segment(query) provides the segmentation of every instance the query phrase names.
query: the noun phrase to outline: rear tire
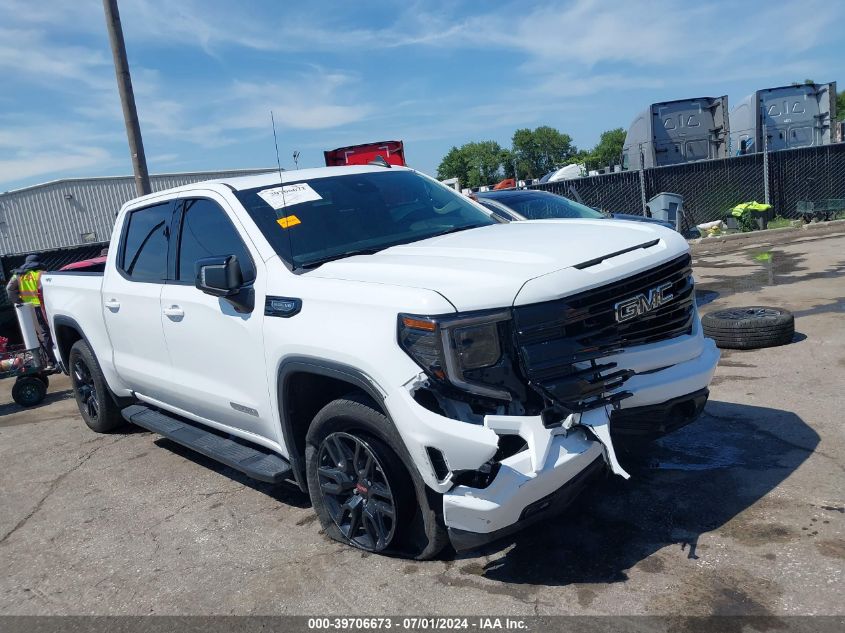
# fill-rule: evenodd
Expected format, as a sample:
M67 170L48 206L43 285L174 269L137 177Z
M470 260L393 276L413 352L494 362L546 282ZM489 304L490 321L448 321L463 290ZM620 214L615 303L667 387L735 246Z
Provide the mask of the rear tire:
M93 352L87 343L83 340L78 340L71 348L68 358L68 365L75 398L81 415L87 426L92 430L98 433L110 433L126 424L112 395Z
M11 394L14 401L22 407L29 407L34 406L42 402L46 396L47 386L37 376L22 376L18 378L13 386Z
M783 345L792 342L795 333L794 317L789 311L779 308L752 306L715 311L705 315L701 319L704 335L713 339L718 347L728 349L752 349Z
M445 526L433 507L424 484L414 479L400 457L404 452L404 446L388 418L364 398L353 396L331 402L317 413L308 431L305 452L308 488L314 509L326 534L335 540L372 553L391 554L423 560L435 557L448 542Z

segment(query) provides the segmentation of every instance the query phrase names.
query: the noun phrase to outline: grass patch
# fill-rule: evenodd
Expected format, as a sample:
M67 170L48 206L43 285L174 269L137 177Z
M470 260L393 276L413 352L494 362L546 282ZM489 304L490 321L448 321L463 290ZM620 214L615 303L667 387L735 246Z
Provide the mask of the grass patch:
M769 221L766 228L771 229L784 228L793 226L794 221L784 217L780 216L776 216L773 220Z

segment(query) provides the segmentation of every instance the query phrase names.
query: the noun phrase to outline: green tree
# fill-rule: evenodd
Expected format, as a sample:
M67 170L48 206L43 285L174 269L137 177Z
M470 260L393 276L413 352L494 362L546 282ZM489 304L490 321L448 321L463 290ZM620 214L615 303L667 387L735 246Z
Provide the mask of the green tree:
M591 150L579 150L571 155L561 166L573 164L583 164L590 168L593 154Z
M465 186L468 172L468 166L465 153L462 148L453 146L441 161L437 169L437 175L438 179L458 178L462 186Z
M512 150L503 148L500 155L500 160L502 167L504 178L514 178L514 166L518 161L517 157ZM525 172L520 172L519 177L525 179Z
M470 142L464 146L467 156L469 171L467 178L467 186L472 187L491 184L500 181L501 175L502 147L495 141Z
M492 184L498 181L501 176L502 157L506 153L496 141L483 141L466 143L459 148L454 146L442 160L437 171L438 178L458 178L462 187L473 187Z
M520 178L538 178L556 167L565 163L577 150L569 135L549 126L542 126L531 130L526 128L516 130L512 138L512 152L517 161L517 166Z
M587 160L589 168L600 168L620 164L622 151L626 134L624 128L616 128L602 133L599 142L591 152Z

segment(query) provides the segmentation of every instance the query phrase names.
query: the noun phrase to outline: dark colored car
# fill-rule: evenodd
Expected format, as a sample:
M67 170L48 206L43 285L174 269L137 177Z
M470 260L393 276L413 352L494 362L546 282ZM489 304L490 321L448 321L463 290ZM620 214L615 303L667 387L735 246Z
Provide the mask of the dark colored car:
M499 216L511 221L541 219L608 219L627 220L657 224L674 229L671 223L639 215L614 213L606 214L562 196L540 190L508 190L506 191L489 191L476 193L477 201Z

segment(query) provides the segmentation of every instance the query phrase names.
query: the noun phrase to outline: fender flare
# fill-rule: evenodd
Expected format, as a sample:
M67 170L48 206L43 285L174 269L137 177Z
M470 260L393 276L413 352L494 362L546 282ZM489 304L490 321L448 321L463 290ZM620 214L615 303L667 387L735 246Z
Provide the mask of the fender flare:
M312 374L337 379L349 383L365 392L377 403L381 405L386 416L391 419L383 405L386 395L372 378L364 372L351 366L324 359L305 356L286 357L279 366L277 376L277 400L283 440L288 450L288 456L294 475L294 479L302 491L308 491L305 473L304 455L300 455L295 443L292 423L290 419L287 403L290 376L300 373Z
M68 327L76 331L93 352L94 348L82 328L76 320L71 317L63 315L58 315L53 318L52 329L54 330L51 333L54 339L56 346L59 350L59 357L66 374L70 373L67 364L68 359L61 357L61 350L59 345L58 332L58 327L63 326Z

